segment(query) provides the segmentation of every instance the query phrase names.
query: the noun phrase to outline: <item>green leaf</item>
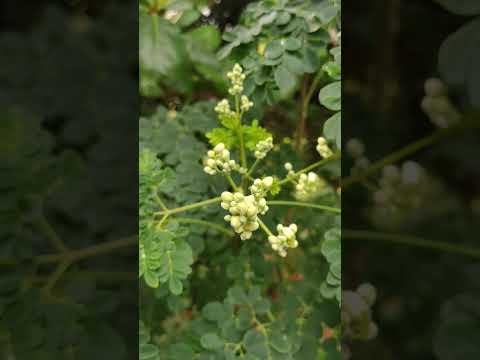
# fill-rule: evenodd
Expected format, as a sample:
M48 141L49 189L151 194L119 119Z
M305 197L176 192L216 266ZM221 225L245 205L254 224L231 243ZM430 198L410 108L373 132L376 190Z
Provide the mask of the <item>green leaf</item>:
M193 262L193 255L191 247L184 241L177 239L174 243L164 244L160 259L161 264L158 271L159 281L162 283L169 282L169 289L173 294L178 295L182 292L183 289L181 281L187 278L187 277L191 272L191 266Z
M140 350L139 359L142 360L160 360L159 350L155 345L149 344L141 344L140 346Z
M285 11L281 11L277 16L275 22L276 25L280 25L281 26L287 24L291 19L291 14Z
M326 139L330 141L334 141L337 147L337 149L341 149L341 112L338 112L335 114L326 121L324 127L324 135Z
M303 44L302 40L297 38L290 37L285 40L285 44L284 45L286 50L291 51L295 51L299 50L302 46Z
M266 359L268 356L269 348L268 350L267 340L264 334L256 330L252 329L252 330L247 331L243 339L244 344L248 354L256 356L262 359Z
M216 350L222 348L224 344L223 342L217 334L213 333L207 333L200 338L200 342L202 346L203 347L208 350Z
M319 95L320 103L327 108L331 110L337 111L341 109L341 81L337 81L328 85L321 89Z
M242 128L244 139L245 147L250 150L255 150L256 144L260 141L266 140L267 138L272 137L272 134L262 127L258 126L258 120L253 120L250 126L244 125L243 124Z
M461 15L475 15L480 14L480 2L477 0L433 0L440 4L448 10L456 14Z
M280 90L281 96L284 97L291 93L295 89L297 82L297 78L294 73L289 70L285 64L282 64L275 69L274 76L276 83Z
M182 14L180 18L177 22L177 25L181 27L187 27L189 26L199 19L201 15L200 12L194 9L186 9Z
M455 89L460 90L467 95L469 105L475 108L480 108L480 77L477 64L480 62L480 46L478 46L480 39L480 16L465 25L447 38L441 46L439 53L439 70L447 85Z
M340 302L340 293L339 289L341 285L341 233L340 228L333 228L325 233L324 237L325 239L320 250L326 259L330 266L326 281L321 284L320 291L325 298L331 298L336 297Z
M289 71L298 76L303 75L306 71L306 69L301 59L296 56L289 54L285 54L283 58L283 62Z
M226 315L223 304L222 304L218 302L211 302L213 303L209 303L202 309L202 313L203 317L207 319L207 320L220 322L224 320L226 317Z
M291 344L289 338L286 334L279 331L273 330L269 337L270 337L270 343L272 347L276 350L281 353L287 353L289 352L291 348Z
M217 26L211 25L204 25L199 27L198 27L187 33L187 34L191 39L193 41L200 46L206 51L213 52L217 50L221 43L221 35L219 30Z
M193 359L195 355L194 351L192 349L189 345L183 343L180 343L170 346L168 354L168 360L189 359Z
M185 69L185 60L187 55L184 43L178 31L170 24L162 18L157 16L155 21L151 15L141 13L139 21L139 58L141 70L150 71L166 76L171 75L173 71L177 73ZM153 23L157 20L157 26Z
M268 43L265 49L264 56L268 59L275 59L279 57L283 54L284 50L284 46L282 44L280 40L275 40Z
M227 149L231 149L237 144L238 140L236 135L233 131L229 129L220 128L216 128L206 134L206 136L209 140L210 144L214 146L220 143L224 143Z

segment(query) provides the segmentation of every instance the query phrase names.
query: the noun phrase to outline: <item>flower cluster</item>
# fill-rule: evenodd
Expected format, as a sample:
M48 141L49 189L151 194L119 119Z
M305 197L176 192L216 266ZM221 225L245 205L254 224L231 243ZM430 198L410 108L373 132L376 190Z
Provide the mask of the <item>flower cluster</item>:
M425 83L425 96L421 102L421 106L423 110L427 115L432 123L441 128L447 128L459 122L460 118L460 114L448 97L448 90L444 83L439 79L435 78L430 78Z
M341 311L342 333L342 353L345 360L350 358L350 349L348 344L355 340L367 341L376 337L378 333L377 325L372 320L372 315L371 308L376 300L376 289L370 284L363 284L358 287L356 291L342 291Z
M207 152L207 157L204 161L204 172L210 175L215 175L221 172L227 173L236 170L240 170L239 165L235 161L230 159L230 152L225 147L224 143L218 143L213 149Z
M370 165L370 161L365 155L365 147L363 143L359 139L353 138L348 141L346 145L346 150L349 155L354 159L354 165L352 169L352 174L358 173L363 171Z
M324 180L315 173L310 171L308 174L301 174L295 188L296 192L295 193L295 197L300 200L308 200L314 198L324 189L326 184Z
M401 168L395 165L388 165L383 168L382 175L379 181L380 189L373 193L373 199L376 205L389 207L393 210L396 208L405 207L412 209L418 208L421 204L421 196L419 196L422 188L425 183L426 177L426 172L418 163L411 161L407 161L402 164Z
M256 159L263 159L267 154L273 147L273 139L274 138L270 137L266 139L267 140L259 141L256 145L254 155Z
M247 112L249 109L253 107L254 103L251 101L249 99L246 95L242 95L241 100L241 105L240 107L243 112Z
M230 105L227 99L223 99L217 104L214 110L221 116L225 116L230 117L234 115L235 113L231 110Z
M274 179L270 176L269 176L262 179L255 179L252 186L250 188L251 194L257 199L263 198L271 187L272 187Z
M408 222L417 221L439 211L445 211L449 209L454 205L455 201L445 190L441 183L427 173L418 163L411 161L406 161L401 166L391 165L384 167L378 183L380 188L372 193L373 204L369 216L374 224L379 227L392 229Z
M333 152L328 145L328 144L325 138L323 137L319 137L318 136L316 149L320 155L321 156L324 158L327 158L334 154L333 153Z
M227 77L228 77L231 83L231 86L228 91L232 95L240 95L243 91L243 83L246 77L241 66L239 64L235 64L232 71L227 73Z
M221 195L222 200L221 205L223 209L227 210L231 213L223 218L229 222L236 233L240 234L240 239L245 240L251 238L253 232L259 228L258 215L262 207L257 201L253 195L246 196L239 192L233 193L225 191ZM266 206L266 201L263 199L265 203L264 206Z
M296 224L292 224L288 226L284 226L280 223L277 227L278 235L270 235L268 239L271 246L274 251L277 251L280 256L285 257L287 256L286 248L294 248L298 247L298 242L296 238L296 234L298 229Z
M288 177L292 177L295 173L295 171L293 169L293 165L289 162L285 163L284 166L285 170L287 170L287 175Z

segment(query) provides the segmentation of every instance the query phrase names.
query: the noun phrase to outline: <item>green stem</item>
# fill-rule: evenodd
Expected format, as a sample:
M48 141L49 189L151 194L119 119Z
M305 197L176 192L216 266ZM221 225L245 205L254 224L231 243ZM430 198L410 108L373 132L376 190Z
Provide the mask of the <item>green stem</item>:
M219 197L215 197L217 198L214 198L195 203L180 207L172 209L165 210L158 212L155 213L155 215L159 215L163 216L167 214L171 215L203 207L216 203L221 202L221 198Z
M273 234L269 229L263 222L262 220L258 219L258 222L263 231L269 236L273 236Z
M67 261L60 262L55 270L49 277L43 289L46 293L50 293L56 284L61 278L71 264L72 262L69 260L65 260Z
M41 255L34 258L34 263L39 264L43 264L56 263L69 260L73 263L85 259L107 254L122 248L138 245L138 237L136 236L128 237L123 239L111 241L95 245L83 249L67 251L69 252L62 254Z
M158 224L158 228L162 228L161 227L165 222L168 218L169 217L169 213L166 213L160 220Z
M242 167L247 168L248 168L247 160L246 156L246 152L244 143L243 132L243 128L242 130L241 125L240 123L240 127L237 131L237 132L239 138L240 148L240 159Z
M445 138L469 128L474 127L478 127L480 124L479 120L472 119L462 121L459 125L444 129L439 129L432 134L407 145L406 146L371 164L364 172L350 176L342 180L342 190L350 186L355 183L360 182L367 178L369 176L381 170L386 166L397 162L402 159L411 155L436 143Z
M108 282L137 281L139 276L133 272L122 272L94 271L75 271L71 272L67 272L64 277L75 279L89 279L93 278L97 281ZM32 283L44 283L48 282L49 277L41 276L32 276L27 279Z
M320 81L323 74L323 71L321 71L317 73L313 81L312 82L310 87L307 93L306 100L309 103L318 86Z
M225 173L225 176L230 185L235 192L238 192L238 188L237 186L230 175L231 174Z
M66 246L62 240L55 231L47 220L43 212L34 222L34 226L36 226L39 231L47 238L53 247L56 251L64 253L68 250Z
M338 214L341 214L341 209L327 206L309 203L305 202L291 201L276 200L274 201L269 201L268 200L267 205L291 206L299 207L303 207L317 209Z
M261 159L256 159L254 163L252 164L251 168L250 168L245 176L248 178L249 178L252 173L255 169L258 164L260 163Z
M155 199L160 206L163 210L167 210L168 209L165 204L157 194L155 197Z
M304 173L308 173L310 171L314 169L322 166L333 161L337 160L341 158L341 154L342 153L338 152L325 159L323 159L310 165L303 169L296 172L292 175L284 179L279 182L279 185L282 185L288 182Z
M209 227L218 231L230 237L232 237L235 235L233 231L228 230L224 227L218 224L211 222L197 219L189 218L176 218L175 220L180 223L189 224L195 224L204 226Z
M468 247L460 245L456 245L444 242L434 241L428 240L414 236L402 235L387 233L370 231L356 230L342 230L342 239L363 240L370 240L393 244L405 245L422 248L448 253L464 255L478 259L480 258L480 249Z

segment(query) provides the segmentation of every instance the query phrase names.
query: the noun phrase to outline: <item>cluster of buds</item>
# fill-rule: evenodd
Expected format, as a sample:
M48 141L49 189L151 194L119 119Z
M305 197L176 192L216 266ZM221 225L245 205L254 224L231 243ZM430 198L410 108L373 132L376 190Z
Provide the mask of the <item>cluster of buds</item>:
M249 100L249 99L246 95L242 95L241 100L241 106L240 104L241 111L246 112L250 110L250 108L252 108L254 104L253 102Z
M238 192L234 193L228 192L224 192L220 195L222 200L221 205L223 209L228 210L230 214L225 216L224 219L229 222L236 233L240 234L240 239L245 240L251 238L253 232L259 228L258 215L260 213L257 201L253 195L246 196ZM265 205L266 207L266 202L263 198Z
M221 116L232 117L235 113L231 110L230 105L230 104L227 99L223 99L217 104L214 110Z
M234 170L240 170L240 166L233 160L230 159L230 153L223 143L218 143L213 149L207 152L207 157L204 161L204 172L210 175L215 175L221 172L226 173L230 172Z
M352 169L353 174L362 172L370 165L370 161L365 155L365 147L363 143L357 138L353 138L348 141L346 145L346 150L349 155L354 159L354 165Z
M328 144L325 138L323 137L319 137L318 136L316 149L320 155L321 156L326 159L327 158L333 155L333 152L328 145Z
M425 96L421 103L421 108L427 115L432 123L438 127L442 128L446 128L456 124L460 121L461 115L452 103L448 95L448 90L445 84L440 79L432 78L425 81Z
M295 175L295 171L293 169L293 165L289 162L288 162L284 164L284 167L287 172L287 176L290 177L294 176Z
M286 257L287 254L286 249L289 248L294 248L298 247L298 242L296 238L296 234L298 229L296 224L292 224L288 226L284 226L280 223L277 227L278 235L270 235L268 239L271 246L273 250L277 252L282 257Z
M315 173L310 171L308 174L301 174L295 188L296 192L295 193L295 197L300 200L308 200L314 198L324 189L326 184L324 180Z
M425 183L426 177L426 172L418 163L411 161L407 161L402 164L401 168L395 165L388 165L383 168L382 175L379 181L380 189L373 193L373 200L376 205L387 207L391 209L406 207L412 210L421 206L421 198L420 194L422 189L422 185L429 185Z
M376 300L376 289L370 284L363 284L358 287L356 291L342 291L341 315L342 331L342 347L343 359L348 360L351 354L349 344L354 340L367 341L376 337L378 333L377 325L372 320L372 315L371 308Z
M267 154L273 147L273 139L274 138L270 137L265 140L259 141L256 145L254 155L256 159L264 159Z
M265 196L272 186L274 181L273 177L269 176L262 179L255 179L251 187L250 188L251 193L256 199L260 200L260 199L265 197ZM268 211L268 207L266 210Z
M418 221L432 213L449 209L453 204L454 200L446 192L442 184L429 175L418 163L411 161L406 161L401 166L389 165L384 167L379 182L379 189L373 192L372 196L373 200L373 205L370 211L369 217L376 226L390 229L397 228L407 222Z
M230 94L236 96L236 95L240 95L243 91L243 83L246 77L241 66L239 64L235 64L232 71L227 73L227 77L228 77L231 83L231 87L228 90Z

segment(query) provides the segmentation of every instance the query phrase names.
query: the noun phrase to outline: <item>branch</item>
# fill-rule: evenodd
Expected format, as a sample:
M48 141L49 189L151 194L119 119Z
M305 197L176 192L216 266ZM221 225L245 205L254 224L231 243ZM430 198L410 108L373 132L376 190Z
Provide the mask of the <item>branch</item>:
M432 134L414 142L396 151L372 164L363 172L359 174L350 176L341 181L342 187L342 191L355 183L363 181L369 176L379 171L387 165L394 163L419 151L452 135L457 134L467 129L478 127L480 122L473 118L465 120L458 125L445 129L439 129Z
M338 214L341 214L341 209L327 206L309 203L305 202L289 201L279 200L275 200L277 201L267 201L267 205L291 206L302 207L317 209L321 210Z
M310 165L303 169L296 172L292 175L284 179L279 182L279 185L281 185L287 182L288 182L304 173L306 173L316 168L320 167L329 163L333 161L337 160L341 158L341 152L338 152L333 154L329 157L325 159L323 159Z
M460 245L456 245L444 242L428 240L413 236L395 234L379 232L358 230L342 230L342 239L363 240L370 240L401 245L405 245L433 250L448 253L464 255L478 259L480 258L480 249L468 247Z
M214 198L195 203L180 207L172 209L169 209L154 213L157 215L163 216L169 214L167 215L172 215L178 213L187 211L202 207L216 203L221 202L221 198L219 197L215 197L217 198Z

